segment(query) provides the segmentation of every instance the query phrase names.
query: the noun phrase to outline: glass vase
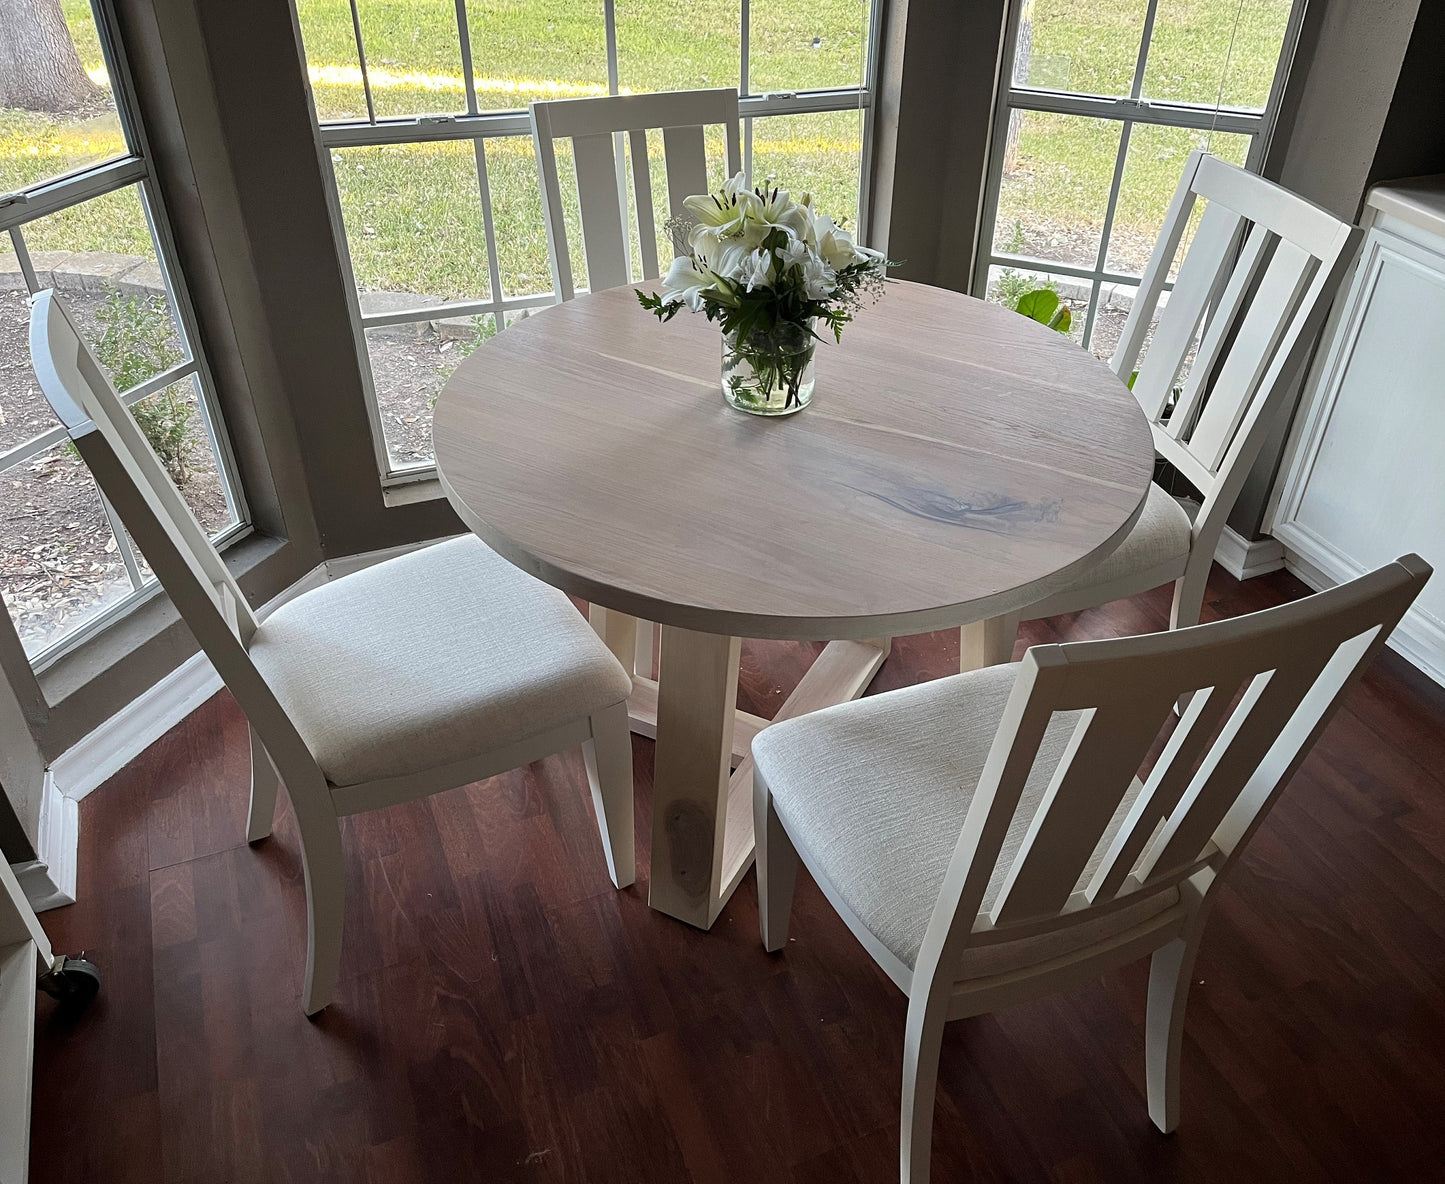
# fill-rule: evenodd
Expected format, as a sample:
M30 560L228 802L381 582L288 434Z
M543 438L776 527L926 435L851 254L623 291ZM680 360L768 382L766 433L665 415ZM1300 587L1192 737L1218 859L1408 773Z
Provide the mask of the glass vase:
M778 416L793 414L807 406L813 394L815 349L818 342L809 325L782 323L768 331L752 330L743 341L735 334L724 334L722 356L722 389L727 402L736 409L757 415Z

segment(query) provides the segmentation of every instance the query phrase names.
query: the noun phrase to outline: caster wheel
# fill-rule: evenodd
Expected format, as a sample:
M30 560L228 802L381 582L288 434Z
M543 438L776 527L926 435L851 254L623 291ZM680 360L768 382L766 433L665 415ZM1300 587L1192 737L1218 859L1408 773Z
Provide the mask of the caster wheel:
M73 958L62 956L55 967L40 978L37 984L39 989L54 998L62 1008L72 1012L80 1012L89 1006L98 993L101 983L100 971L94 964L82 958Z

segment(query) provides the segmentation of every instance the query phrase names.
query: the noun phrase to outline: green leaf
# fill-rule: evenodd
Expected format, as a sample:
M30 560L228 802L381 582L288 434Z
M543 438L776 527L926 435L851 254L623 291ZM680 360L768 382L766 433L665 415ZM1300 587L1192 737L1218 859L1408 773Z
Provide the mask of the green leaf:
M1019 297L1016 307L1018 313L1043 324L1048 325L1060 303L1056 293L1046 288L1040 288L1026 293Z
M1139 374L1138 370L1131 371L1131 373L1127 381L1128 388L1132 391Z

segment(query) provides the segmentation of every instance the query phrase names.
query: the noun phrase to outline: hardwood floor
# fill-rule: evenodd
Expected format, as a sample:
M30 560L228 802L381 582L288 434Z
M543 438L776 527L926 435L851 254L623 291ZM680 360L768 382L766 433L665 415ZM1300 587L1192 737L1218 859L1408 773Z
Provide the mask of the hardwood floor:
M751 874L708 935L647 909L645 872L621 894L609 886L578 753L344 824L349 906L339 1001L314 1023L300 1013L304 902L295 829L284 807L274 838L252 849L243 842L248 772L245 720L223 692L82 804L81 903L43 917L59 950L91 953L106 977L95 1009L69 1024L40 1000L32 1177L59 1181L609 1181L861 1183L894 1180L904 1002L806 880L799 885L792 941L779 957L761 951ZM1187 1018L1181 1131L1164 1138L1148 1123L1143 1094L1144 963L1065 996L951 1026L944 1043L935 1139L935 1180L1199 1181L1440 1179L1445 1132L1445 691L1387 653L1352 696L1251 846L1207 929ZM742 705L770 716L819 647L762 642L743 648ZM1023 628L1019 644L1162 628L1169 605L1164 594ZM956 671L957 632L897 640L875 692ZM1282 573L1239 584L1216 570L1206 613L1231 616L1305 593ZM653 744L635 739L640 870L646 868Z

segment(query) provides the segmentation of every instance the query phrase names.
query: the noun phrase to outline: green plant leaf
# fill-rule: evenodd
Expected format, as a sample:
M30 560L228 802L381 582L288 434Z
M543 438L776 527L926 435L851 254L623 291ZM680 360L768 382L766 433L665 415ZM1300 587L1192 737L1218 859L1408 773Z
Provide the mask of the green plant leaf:
M1019 297L1016 307L1018 313L1048 326L1060 303L1058 294L1046 288L1040 288L1025 293Z

